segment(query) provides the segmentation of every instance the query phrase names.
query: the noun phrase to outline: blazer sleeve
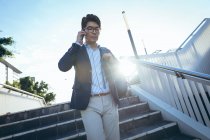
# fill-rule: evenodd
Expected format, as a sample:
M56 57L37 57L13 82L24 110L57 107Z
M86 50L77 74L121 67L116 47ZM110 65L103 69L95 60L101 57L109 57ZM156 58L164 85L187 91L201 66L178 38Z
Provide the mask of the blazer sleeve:
M108 77L110 77L114 78L119 74L118 70L119 62L117 59L110 50L104 47L103 49L102 47L102 55L105 53L111 53L112 57L112 59L108 61L106 61L102 60L102 65L104 65L105 72Z
M65 72L71 69L74 64L75 66L76 57L79 50L81 46L75 43L72 44L72 45L68 50L62 57L59 61L58 63L58 67L61 71Z

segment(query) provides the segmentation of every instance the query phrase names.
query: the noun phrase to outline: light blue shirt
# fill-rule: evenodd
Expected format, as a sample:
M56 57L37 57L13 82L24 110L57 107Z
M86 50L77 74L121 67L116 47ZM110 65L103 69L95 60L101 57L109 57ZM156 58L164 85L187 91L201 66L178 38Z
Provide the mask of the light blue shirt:
M101 62L101 58L99 49L99 45L96 49L92 49L89 45L85 45L90 61L92 70L92 77L91 94L95 95L93 94L105 93L109 92L109 87L108 82L105 76L105 74L102 68Z

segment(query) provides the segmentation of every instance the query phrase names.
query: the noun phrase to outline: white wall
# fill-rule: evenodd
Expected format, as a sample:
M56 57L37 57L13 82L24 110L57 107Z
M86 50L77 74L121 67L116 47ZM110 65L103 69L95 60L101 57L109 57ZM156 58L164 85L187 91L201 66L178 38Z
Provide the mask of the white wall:
M42 107L46 106L45 105L42 99L41 99L34 97L29 96L21 93L4 88L0 87L0 115L2 115L8 113L12 113L20 111L28 110L37 108Z

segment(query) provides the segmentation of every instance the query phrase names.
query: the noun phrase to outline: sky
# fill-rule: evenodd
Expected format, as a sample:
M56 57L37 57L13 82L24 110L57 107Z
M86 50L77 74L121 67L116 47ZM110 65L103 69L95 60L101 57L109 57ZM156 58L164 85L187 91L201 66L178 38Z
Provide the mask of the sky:
M210 17L210 0L79 0L0 0L0 37L13 37L15 44L7 48L14 51L15 58L6 58L6 60L17 68L22 71L21 77L28 76L35 77L36 81L45 81L49 86L50 90L56 94L56 100L52 103L57 103L70 101L74 76L74 69L67 72L61 72L58 68L58 61L76 39L76 35L81 28L81 19L88 14L95 14L100 18L102 27L98 43L102 46L109 48L118 59L121 56L133 56L133 52L122 13L124 10L128 22L137 51L138 55L145 55L144 46L149 54L157 50L161 50L165 51L177 48L204 19Z

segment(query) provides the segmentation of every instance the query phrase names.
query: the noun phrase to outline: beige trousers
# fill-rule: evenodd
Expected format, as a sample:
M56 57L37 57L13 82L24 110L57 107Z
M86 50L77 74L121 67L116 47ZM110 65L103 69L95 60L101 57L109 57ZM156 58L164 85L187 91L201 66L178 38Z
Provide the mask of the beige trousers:
M114 102L110 94L109 95L103 96L95 96L90 98L90 101L88 106L86 110L81 111L82 118L87 136L87 140L120 140L119 123L118 107L117 106Z

